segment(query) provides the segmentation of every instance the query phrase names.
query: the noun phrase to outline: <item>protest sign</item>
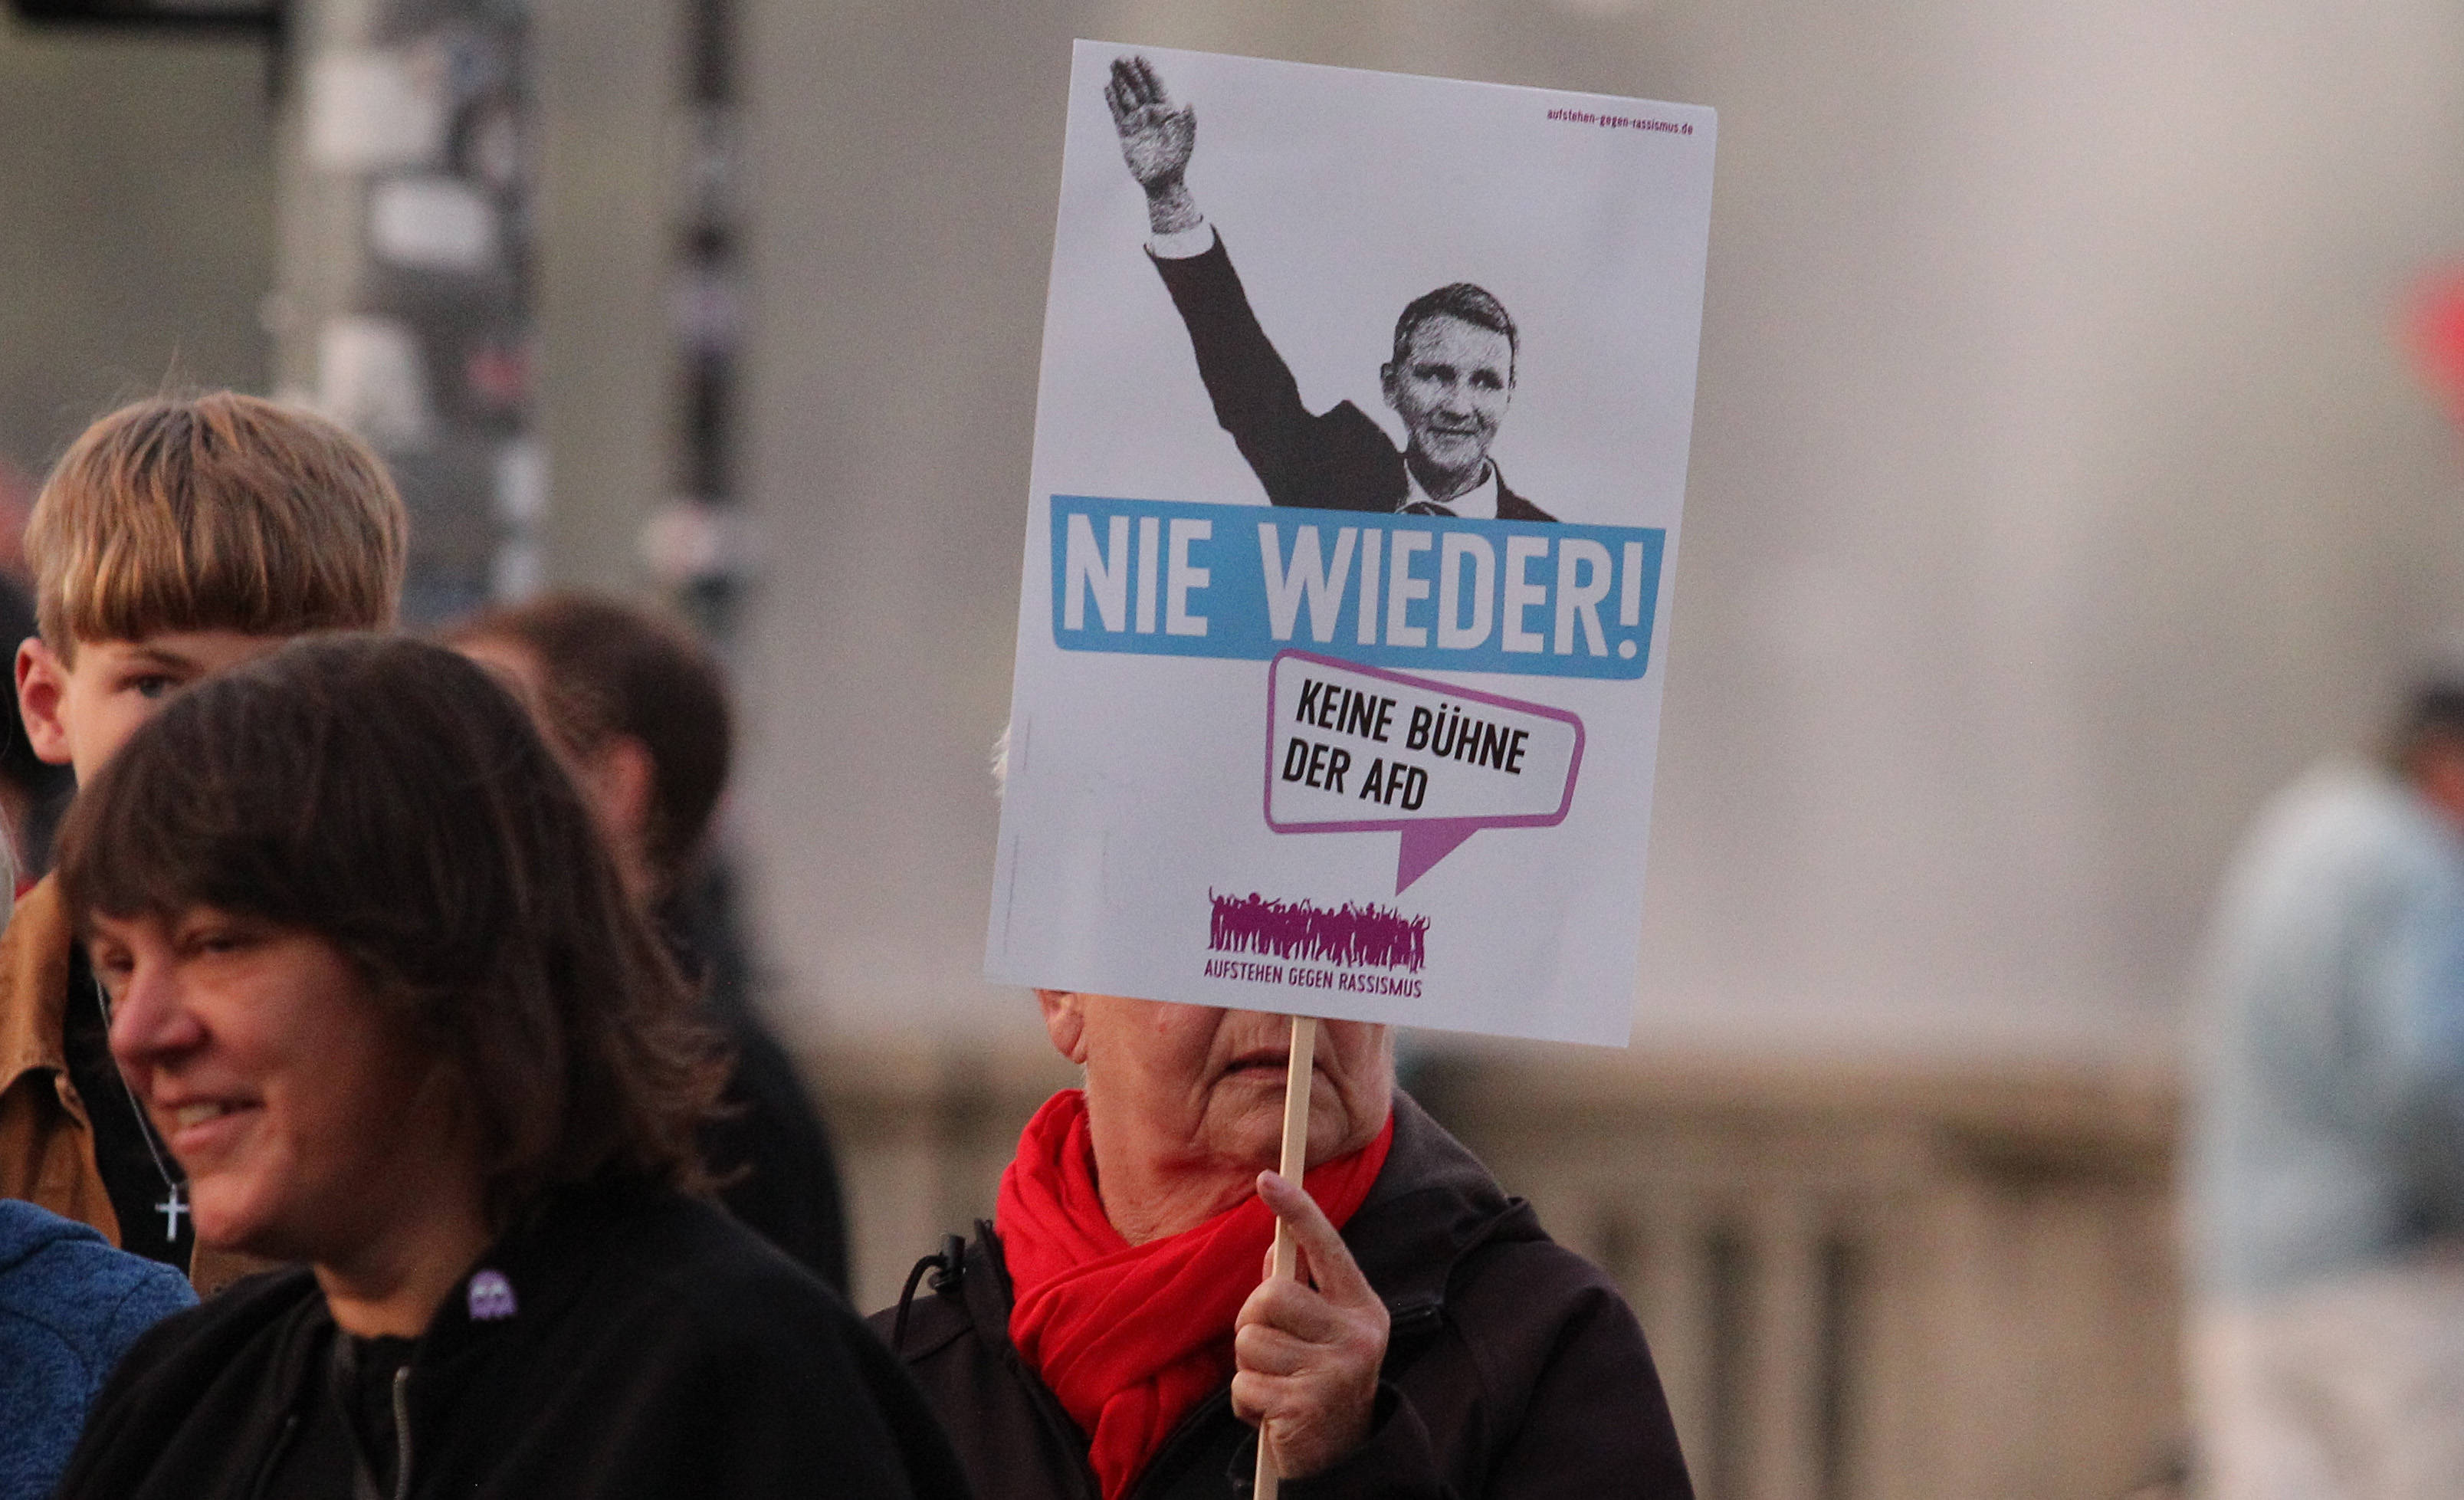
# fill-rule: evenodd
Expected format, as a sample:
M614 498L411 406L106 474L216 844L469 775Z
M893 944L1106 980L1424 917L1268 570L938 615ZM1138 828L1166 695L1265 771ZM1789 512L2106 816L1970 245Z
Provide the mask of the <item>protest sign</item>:
M1083 42L1075 50L1030 489L1004 804L986 953L991 978L1041 986L1513 1035L1622 1045L1631 1027L1645 849L1699 338L1715 117L1697 107Z

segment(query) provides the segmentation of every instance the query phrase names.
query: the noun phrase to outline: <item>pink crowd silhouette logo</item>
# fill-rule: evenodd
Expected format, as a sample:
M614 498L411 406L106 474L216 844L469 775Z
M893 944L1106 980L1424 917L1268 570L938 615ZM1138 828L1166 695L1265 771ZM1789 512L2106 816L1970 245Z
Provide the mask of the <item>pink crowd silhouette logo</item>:
M1308 900L1288 901L1265 897L1254 892L1245 897L1215 893L1211 889L1210 950L1255 954L1353 967L1373 966L1419 971L1424 966L1428 916L1411 916L1370 903L1346 903L1334 910L1319 909Z

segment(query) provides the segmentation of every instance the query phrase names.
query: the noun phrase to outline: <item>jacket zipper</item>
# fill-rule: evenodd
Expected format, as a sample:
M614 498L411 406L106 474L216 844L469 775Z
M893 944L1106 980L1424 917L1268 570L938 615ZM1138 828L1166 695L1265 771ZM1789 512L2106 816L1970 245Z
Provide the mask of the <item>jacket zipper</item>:
M410 1493L412 1446L407 1395L410 1367L407 1363L395 1371L392 1385L392 1399L397 1452L397 1471L392 1500L407 1500Z
M295 1411L285 1414L281 1426L260 1458L248 1492L253 1500L261 1500L268 1489L276 1467L286 1452L300 1423L299 1414Z

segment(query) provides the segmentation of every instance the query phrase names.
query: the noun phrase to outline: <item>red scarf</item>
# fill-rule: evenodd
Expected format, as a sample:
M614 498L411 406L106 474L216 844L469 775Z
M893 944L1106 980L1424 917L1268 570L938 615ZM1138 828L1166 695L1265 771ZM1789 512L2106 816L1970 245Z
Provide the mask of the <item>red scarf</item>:
M1137 1246L1129 1245L1107 1219L1099 1198L1084 1092L1071 1089L1053 1095L1029 1123L1001 1183L995 1220L1016 1295L1008 1329L1014 1344L1090 1441L1089 1461L1107 1500L1123 1495L1183 1414L1228 1380L1233 1370L1233 1320L1256 1285L1274 1232L1274 1216L1254 1194L1193 1228ZM1355 1212L1385 1161L1393 1136L1392 1116L1367 1148L1307 1172L1304 1185L1338 1228Z

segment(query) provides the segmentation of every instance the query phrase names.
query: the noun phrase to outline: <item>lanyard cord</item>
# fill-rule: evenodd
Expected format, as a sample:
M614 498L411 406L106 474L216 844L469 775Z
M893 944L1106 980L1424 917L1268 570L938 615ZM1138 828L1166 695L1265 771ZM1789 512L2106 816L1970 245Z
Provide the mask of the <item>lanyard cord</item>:
M105 1027L107 1064L121 1085L121 1091L139 1126L141 1136L167 1190L176 1195L182 1183L173 1175L163 1155L150 1120L116 1059L108 1056L107 1040L113 1020L107 991L98 977L91 980ZM170 1238L176 1239L176 1229Z

